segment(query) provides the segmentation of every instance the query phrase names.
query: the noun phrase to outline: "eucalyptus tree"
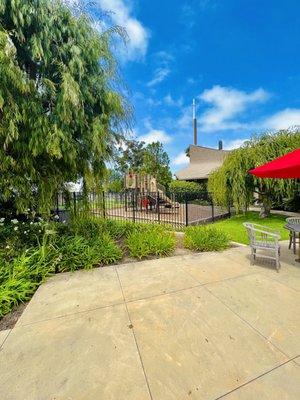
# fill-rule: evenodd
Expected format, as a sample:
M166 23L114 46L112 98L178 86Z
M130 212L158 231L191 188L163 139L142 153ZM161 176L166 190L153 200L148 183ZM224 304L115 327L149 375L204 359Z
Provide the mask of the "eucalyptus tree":
M110 156L116 143L120 140L129 120L130 108L119 85L116 60L111 48L112 39L115 34L122 34L122 28L114 27L100 34L95 28L95 24L82 12L73 13L61 0L0 0L0 202L14 199L16 208L20 211L33 206L40 211L48 212L54 196L64 183L82 178L86 189L99 184L105 172L105 162Z
M297 188L297 184L296 180L290 179L263 179L255 177L248 173L249 170L270 161L291 151L300 147L300 131L280 131L275 134L269 133L254 137L248 141L240 148L232 151L225 160L222 166L211 174L208 181L208 189L217 203L227 205L231 201L238 212L245 209L254 201L254 193L257 193L259 199L262 205L261 216L264 217L269 214L273 201L282 202L284 198L292 198L295 194Z

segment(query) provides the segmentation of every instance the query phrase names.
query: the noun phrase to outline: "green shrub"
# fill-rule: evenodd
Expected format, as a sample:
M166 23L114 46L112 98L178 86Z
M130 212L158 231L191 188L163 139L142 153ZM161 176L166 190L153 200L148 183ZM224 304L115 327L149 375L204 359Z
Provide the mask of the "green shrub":
M152 255L161 256L165 256L169 255L174 251L175 247L175 237L173 233L165 230L161 226L145 225L144 227L140 226L137 230L130 233L127 237L126 241L126 245L128 249L131 256L140 259L148 257Z
M185 195L185 194L194 195L198 195L200 191L201 192L206 192L207 190L206 184L202 183L201 184L194 182L184 181L174 180L170 183L169 188L170 192L174 193L175 194L177 198L181 198L184 199Z
M59 272L72 271L80 269L90 269L96 266L110 264L119 261L122 257L122 252L112 239L107 233L102 233L101 238L97 237L87 239L81 236L67 237L63 237L56 245L58 251L60 256L60 260L57 267Z
M123 254L121 250L114 241L108 234L104 234L101 239L102 240L96 240L93 244L93 245L98 251L99 263L106 265L115 263L123 258Z
M189 249L198 251L202 252L207 251L220 251L227 248L229 245L229 239L227 235L223 232L211 226L191 226L186 229L185 233L184 242L184 246Z
M129 221L120 221L109 219L99 218L87 215L88 216L79 216L73 217L71 224L71 231L76 235L80 235L86 238L93 238L100 237L104 234L107 233L113 238L117 240L127 235L131 231L135 230L135 224Z
M15 219L3 221L3 218L0 223L0 253L3 252L4 247L6 250L4 254L14 256L20 254L23 250L41 245L47 235L47 242L55 240L54 234L58 233L58 236L69 234L69 228L67 224L56 222L48 222L41 219L37 221L25 222L19 221Z
M36 248L32 248L25 251L19 256L13 259L13 261L9 263L1 260L0 273L0 317L10 312L13 307L21 302L29 300L37 288L44 280L48 276L54 273L56 266L59 261L59 257L56 251L52 245L42 245Z

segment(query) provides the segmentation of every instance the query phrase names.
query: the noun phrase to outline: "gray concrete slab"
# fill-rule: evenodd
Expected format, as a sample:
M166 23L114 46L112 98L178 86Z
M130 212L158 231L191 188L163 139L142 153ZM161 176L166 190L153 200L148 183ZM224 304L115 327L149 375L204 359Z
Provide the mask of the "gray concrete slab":
M53 318L116 304L120 304L123 300L122 293L116 273L114 268L99 268L87 271L83 270L74 273L58 274L50 279L38 289L33 298L26 308L18 322L18 325L22 325Z
M68 399L77 400L93 400L97 399L110 400L132 399L137 400L146 400L150 399L134 338L126 310L125 305L120 305L42 322L14 328L7 340L0 354L0 376L1 400L64 400Z
M207 288L235 312L270 340L290 357L294 357L300 354L300 342L299 338L300 328L300 297L297 292L284 285L261 274L253 274L230 280L207 285Z
M285 356L235 315L204 288L195 288L187 290L127 304L153 396L155 400L202 399L214 399L269 370L287 360Z
M197 279L198 282L204 284L234 277L251 273L253 272L248 264L249 263L241 263L234 261L227 257L226 252L222 253L211 256L211 254L200 258L197 261L193 260L188 262L182 263L182 269L187 272L192 276Z
M261 263L251 267L249 260L249 247L231 248L221 253L192 254L55 276L40 287L9 336L4 332L0 337L6 338L0 352L0 397L6 400L96 400L183 400L187 399L215 400L220 397L244 400L280 400L300 398L298 376L299 359L294 359L300 340L298 287L300 271L292 253L283 247L281 272L277 273L272 265Z
M158 262L137 263L118 268L118 272L126 301L130 301L167 293L192 287L199 285L199 282L184 271L182 269L179 265L178 261L175 257L173 258L165 259Z
M224 400L256 400L254 399L263 400L299 400L300 394L300 367L296 365L292 362L288 362L280 367L275 369L270 372L239 388L233 392L223 397Z

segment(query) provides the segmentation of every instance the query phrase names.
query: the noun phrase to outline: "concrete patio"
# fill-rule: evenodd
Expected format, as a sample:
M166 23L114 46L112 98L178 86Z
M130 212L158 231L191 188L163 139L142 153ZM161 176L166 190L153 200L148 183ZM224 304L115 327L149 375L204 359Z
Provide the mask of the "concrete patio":
M54 277L40 287L13 330L1 332L0 337L0 399L7 400L181 400L187 399L208 400L224 399L229 400L280 400L300 398L300 265L294 262L294 256L284 243L281 272L277 273L272 266L264 263L250 267L247 247L233 248L221 253L210 253L181 256L60 275Z

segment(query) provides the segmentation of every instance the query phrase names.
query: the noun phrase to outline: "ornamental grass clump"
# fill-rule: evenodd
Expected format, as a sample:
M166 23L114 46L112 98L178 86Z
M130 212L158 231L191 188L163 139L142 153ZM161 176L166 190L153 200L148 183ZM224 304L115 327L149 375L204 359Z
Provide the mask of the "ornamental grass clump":
M131 257L140 259L145 258L152 256L166 256L170 255L174 251L176 242L174 233L167 231L162 227L158 226L146 225L143 227L139 227L139 229L130 233L127 237L126 242L126 246L129 251Z
M104 233L108 233L113 239L118 240L124 237L131 232L136 229L134 223L130 221L119 221L83 215L74 217L71 222L71 231L76 235L80 235L86 238L97 238L101 237Z
M211 226L191 226L186 229L185 233L184 242L184 246L189 249L202 252L209 251L220 251L225 249L229 247L229 239L227 235L223 232Z

